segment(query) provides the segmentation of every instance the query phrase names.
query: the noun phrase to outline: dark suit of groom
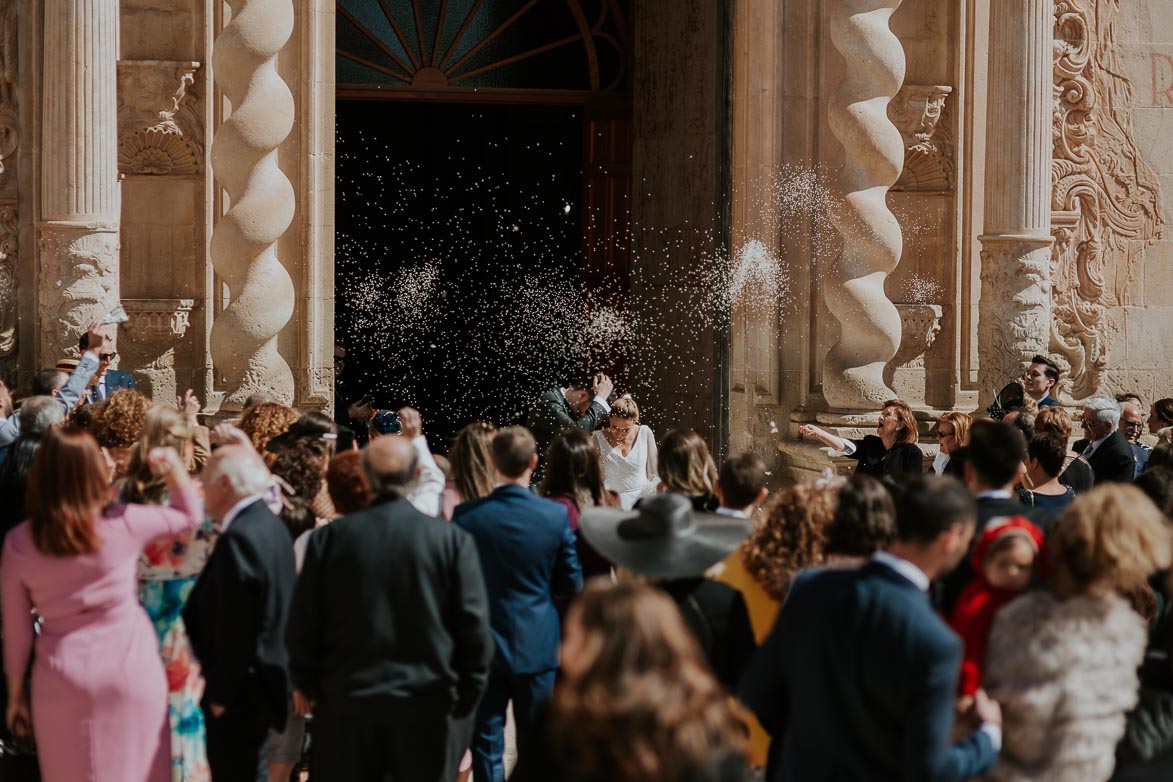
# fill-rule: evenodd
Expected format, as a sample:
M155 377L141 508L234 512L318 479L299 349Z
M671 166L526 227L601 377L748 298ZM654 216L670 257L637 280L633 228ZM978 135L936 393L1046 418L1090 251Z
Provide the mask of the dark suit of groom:
M573 594L582 587L581 569L575 551L575 539L565 507L536 495L523 486L511 483L500 486L486 498L461 504L454 510L453 523L470 533L476 543L488 591L492 634L496 647L487 690L477 714L474 748L474 782L503 782L504 721L507 702L513 701L519 757L526 752L535 711L551 695L558 658L560 624L552 596Z
M583 415L576 417L562 389L554 388L543 393L538 402L529 414L527 425L537 442L539 458L544 458L547 449L552 441L557 435L570 428L578 428L589 433L603 426L609 414L609 408L597 398L591 401L590 405Z
M285 627L296 576L293 549L285 525L257 498L232 515L231 510L221 522L222 533L186 604L183 616L193 649L199 661L206 684L202 702L206 722L208 759L215 782L255 782L260 750L269 729L282 730L287 720L289 695ZM212 704L224 707L223 715L216 717L211 711Z

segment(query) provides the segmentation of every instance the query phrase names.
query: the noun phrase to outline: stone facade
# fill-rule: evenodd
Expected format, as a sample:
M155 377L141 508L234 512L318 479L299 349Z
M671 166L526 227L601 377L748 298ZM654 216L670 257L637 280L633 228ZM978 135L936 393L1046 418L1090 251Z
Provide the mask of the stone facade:
M729 4L633 0L633 259L664 257L687 273L704 253L731 253L757 239L786 262L790 297L773 311L738 307L713 329L675 335L703 372L645 378L649 404L735 448L772 454L801 421L819 419L851 433L867 426L885 396L906 396L926 420L943 409L977 410L1032 352L1047 352L1069 369L1064 399L1131 389L1150 399L1173 394L1173 238L1166 236L1173 180L1173 44L1155 38L1173 26L1173 6L1162 0L749 0ZM332 405L334 0L0 0L0 372L16 385L72 349L87 322L122 300L135 321L120 332L122 365L162 399L191 386L214 412L232 413L252 390L268 390L304 408ZM763 209L780 174L828 189L832 213L775 221ZM786 458L813 468L822 457L793 443ZM667 230L697 232L687 251L663 239ZM644 273L641 286L677 284ZM671 310L672 296L644 296Z

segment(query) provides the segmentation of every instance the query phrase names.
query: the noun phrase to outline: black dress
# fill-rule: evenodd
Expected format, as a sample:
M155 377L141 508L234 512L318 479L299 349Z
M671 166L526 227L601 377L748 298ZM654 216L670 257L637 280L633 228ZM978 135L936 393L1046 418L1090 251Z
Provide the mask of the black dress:
M740 678L757 648L746 604L740 592L726 584L698 577L663 581L659 585L676 603L686 623L696 638L718 681L730 691L734 691Z
M909 443L894 445L892 449L886 449L881 438L876 435L869 435L860 440L848 440L856 446L855 452L848 457L859 461L855 474L867 474L879 479L901 475L921 475L924 471L924 457L920 449L914 444Z
M1076 458L1069 463L1059 477L1061 483L1070 487L1078 494L1085 493L1093 487L1095 480L1094 472L1089 464L1081 458Z

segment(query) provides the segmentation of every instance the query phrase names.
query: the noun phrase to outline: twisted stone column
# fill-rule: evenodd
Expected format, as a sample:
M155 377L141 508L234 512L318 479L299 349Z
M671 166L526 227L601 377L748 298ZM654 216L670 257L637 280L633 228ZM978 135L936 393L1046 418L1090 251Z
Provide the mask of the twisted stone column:
M1025 363L1035 354L1047 354L1050 336L1051 178L1053 109L1053 56L1054 0L992 0L988 81L992 86L988 99L984 234L981 238L981 294L979 302L979 382L983 405L1006 383L1019 376Z
M41 251L37 305L40 332L38 366L51 366L70 350L76 350L77 340L90 324L108 312L118 303L120 191L117 166L117 116L118 0L44 0L44 24L41 153L42 158L40 243Z
M211 333L211 349L218 380L227 392L220 409L237 412L250 394L264 390L291 404L295 384L290 368L277 349L277 335L290 319L294 308L294 283L276 255L276 243L292 223L296 199L291 183L278 166L277 148L291 132L294 120L294 101L290 90L276 70L276 56L292 35L294 20L293 0L229 0L233 18L216 39L213 51L214 79L232 105L232 113L216 132L211 150L214 175L227 193L231 206L215 227L210 244L213 268L229 287L230 303L216 318Z
M832 42L846 62L846 76L831 101L829 117L831 130L845 148L846 159L839 180L845 202L837 223L843 239L842 252L825 274L824 298L828 308L840 325L840 335L826 356L823 371L823 392L829 406L836 409L873 409L896 395L883 380L884 367L894 356L901 341L901 316L884 292L885 279L898 264L902 250L901 227L885 203L888 190L899 179L905 156L903 137L887 116L888 103L901 87L905 72L905 58L901 43L889 28L889 19L902 0L836 0L832 4L830 21Z

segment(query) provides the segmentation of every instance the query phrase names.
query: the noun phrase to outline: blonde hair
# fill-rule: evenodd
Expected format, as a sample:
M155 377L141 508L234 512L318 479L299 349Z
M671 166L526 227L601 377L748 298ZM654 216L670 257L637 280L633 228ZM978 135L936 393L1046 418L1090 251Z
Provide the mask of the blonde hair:
M1141 490L1127 484L1104 484L1076 498L1054 524L1046 543L1055 562L1062 565L1075 581L1087 588L1100 587L1127 592L1142 587L1151 574L1169 565L1173 555L1173 536L1166 518Z
M148 397L132 389L117 389L109 396L94 413L91 431L100 445L107 448L130 448L142 435L145 417L152 406L152 402Z
M609 415L636 422L639 422L640 412L638 406L630 396L624 396L614 401L611 405L611 410Z
M156 407L147 412L143 423L141 436L132 449L127 470L127 478L123 493L123 501L150 504L161 504L166 496L165 484L163 480L152 475L149 467L148 456L152 448L168 446L175 449L182 457L188 444L192 441L194 432L185 415L174 407Z
M1043 433L1051 433L1061 438L1066 446L1071 435L1072 427L1071 419L1067 411L1060 407L1049 406L1040 409L1035 418L1034 426L1036 434Z
M944 423L953 426L955 437L960 445L964 445L968 444L969 430L973 419L967 414L959 412L950 412L942 415L937 418L937 425Z
M277 455L266 451L267 444L274 437L285 432L299 417L298 413L293 409L277 403L262 403L246 409L239 420L239 427L249 438L254 448L261 455L267 467L272 467Z

